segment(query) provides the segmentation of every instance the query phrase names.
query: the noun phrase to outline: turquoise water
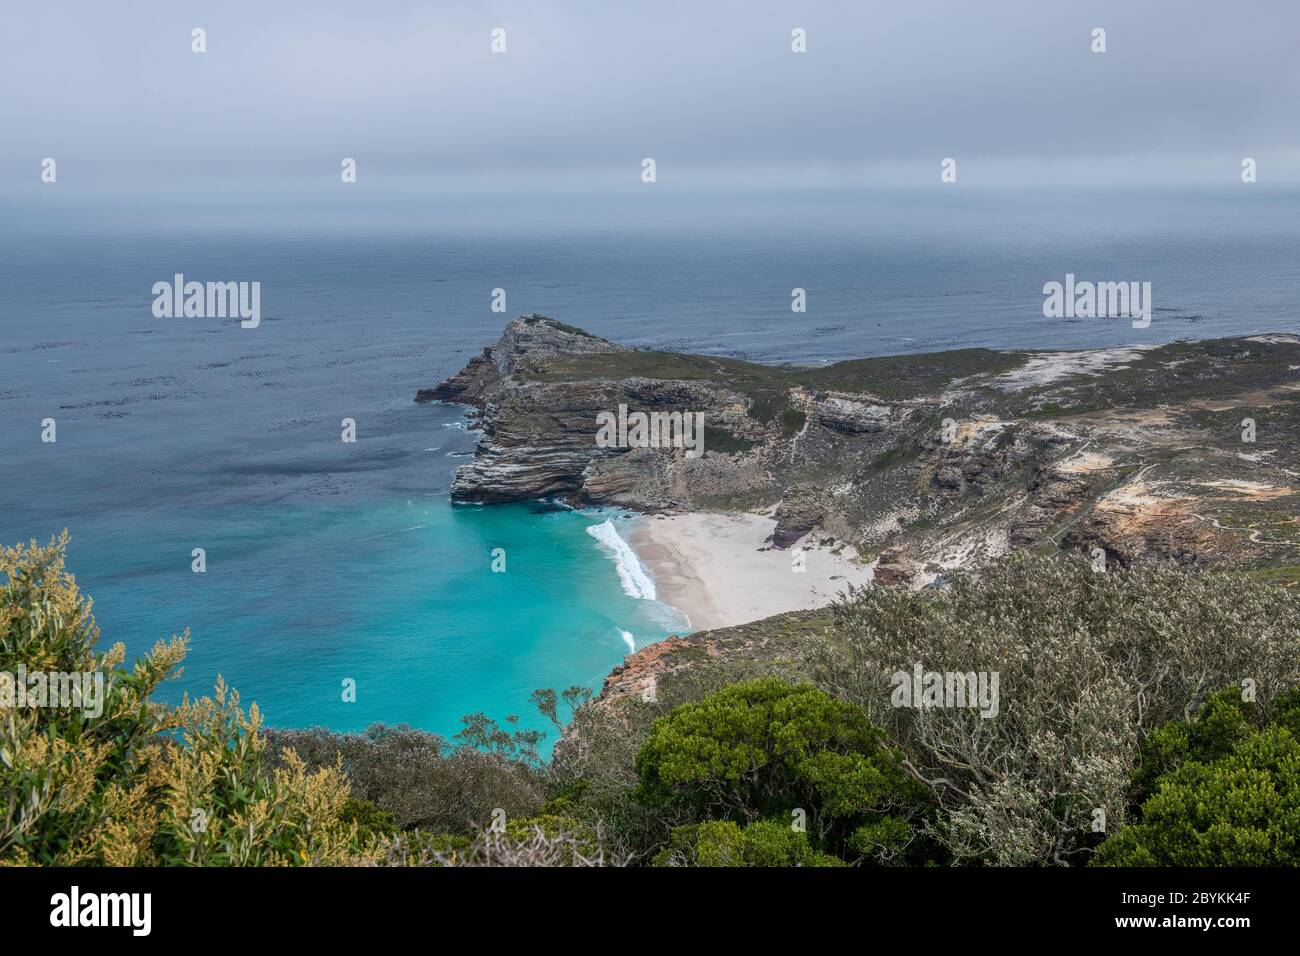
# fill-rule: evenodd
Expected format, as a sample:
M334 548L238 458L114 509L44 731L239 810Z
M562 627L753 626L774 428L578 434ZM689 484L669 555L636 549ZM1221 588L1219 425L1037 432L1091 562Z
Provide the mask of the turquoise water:
M69 561L84 589L95 597L95 614L107 642L126 637L131 653L143 651L153 640L190 629L191 647L182 679L167 684L163 698L177 700L183 692L206 693L219 673L249 701L256 700L272 725L358 730L373 722L402 723L451 735L464 715L479 710L498 720L518 714L522 726L546 728L527 700L536 687L599 686L604 676L631 648L661 638L682 621L671 608L624 593L614 556L586 531L608 519L625 530L635 517L520 504L492 508L451 505L443 488L407 497L392 495L353 502L339 496L305 496L295 501L232 504L123 521L111 515L77 521ZM206 572L192 571L191 548L206 549ZM433 408L425 417L454 420L457 410ZM344 702L343 680L355 680L356 700ZM464 432L448 431L464 446L471 440Z
M113 522L89 522L76 534L71 561L96 596L96 615L105 635L167 635L191 627L192 648L183 680L171 683L165 696L208 689L218 672L280 726L322 725L352 731L379 720L453 733L462 715L481 710L498 720L517 713L523 726L544 726L527 701L534 688L598 684L630 649L622 632L631 632L637 646L663 637L678 618L665 606L627 596L620 587L614 562L585 530L608 516L514 505L496 508L450 506L444 494L432 493L414 499L361 505L332 501L219 509L137 532ZM188 554L195 540L207 547L207 572L193 573ZM356 702L344 702L341 688L345 678L356 680ZM494 549L504 551L504 572L492 570Z

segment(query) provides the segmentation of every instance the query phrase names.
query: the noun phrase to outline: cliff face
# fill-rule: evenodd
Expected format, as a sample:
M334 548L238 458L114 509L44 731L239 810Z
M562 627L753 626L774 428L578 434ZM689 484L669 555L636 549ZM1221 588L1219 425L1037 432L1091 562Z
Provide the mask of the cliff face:
M557 496L576 504L614 505L647 511L775 508L775 547L788 547L810 532L850 541L869 555L893 545L925 566L929 575L1018 548L1074 548L1125 563L1159 556L1195 565L1226 564L1294 578L1300 565L1300 337L1284 335L1069 353L1002 352L975 350L857 360L820 368L770 367L727 359L633 350L540 316L525 316L510 323L501 339L448 380L416 398L469 404L483 430L475 460L458 471L451 493L459 501L498 502ZM695 459L674 448L603 448L596 445L597 415L622 405L633 411L694 412L704 415L704 455ZM1246 418L1254 421L1254 441L1244 440Z
M682 449L640 449L600 448L596 443L598 413L616 413L620 404L644 413L696 411L712 426L729 427L743 439L761 444L772 432L748 416L745 396L705 380L676 380L634 375L617 376L620 358L642 354L541 316L531 315L512 321L499 341L438 387L418 392L417 401L437 400L472 405L483 433L474 461L459 469L451 490L454 500L489 503L556 497L582 504L614 504L649 511L691 507L692 490L711 481L732 490L757 481L732 459L691 460ZM591 379L566 377L563 368L591 357L606 359L613 374Z
M487 400L509 384L512 377L525 377L542 369L546 361L557 357L601 353L614 353L630 351L627 347L610 342L581 330L538 315L527 315L511 322L495 345L487 346L458 373L432 389L417 391L416 401L447 401L475 406L482 409Z

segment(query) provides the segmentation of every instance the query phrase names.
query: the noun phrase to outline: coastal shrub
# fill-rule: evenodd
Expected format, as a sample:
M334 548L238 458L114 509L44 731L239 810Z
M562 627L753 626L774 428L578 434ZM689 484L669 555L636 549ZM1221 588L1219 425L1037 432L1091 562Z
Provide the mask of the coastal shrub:
M810 844L806 833L793 830L788 822L780 820L762 820L743 827L732 821L714 820L674 829L670 845L655 856L653 866L741 867L777 867L796 866L819 867L841 867L848 864L836 857L816 850Z
M786 827L804 828L814 848L839 855L853 854L854 861L902 862L912 841L912 822L924 811L925 791L904 772L898 754L884 745L881 734L859 707L835 699L808 684L794 686L773 677L728 686L700 701L682 705L655 723L635 762L639 779L638 800L649 807L676 807L697 822L725 819L747 827L760 820L784 819Z
M399 831L393 813L380 809L369 801L350 798L344 802L339 815L340 821L346 824L355 824L362 839L388 840Z
M611 859L605 852L598 832L577 819L547 815L508 821L503 828L492 827L480 830L472 838L444 834L432 835L421 831L401 834L385 846L380 865L391 866L491 867L577 867L618 865L626 861Z
M295 752L311 768L343 767L354 795L393 817L396 828L469 836L490 822L496 809L503 809L509 819L535 814L546 799L546 785L541 769L511 754L481 749L468 742L455 743L442 736L401 726L391 727L376 724L362 733L342 734L319 728L304 730L274 730L267 733L276 762L287 752ZM472 722L476 739L485 725Z
M787 388L756 390L746 414L757 421L766 424L772 422L790 408L790 393Z
M784 436L788 438L793 436L803 429L808 419L803 409L793 408L783 410L781 418Z
M165 739L158 768L163 778L157 794L163 806L161 824L152 842L153 855L162 865L247 866L294 865L336 865L348 863L364 843L356 824L343 821L343 811L349 795L348 782L337 766L309 770L293 752L285 753L283 764L268 773L263 764L266 742L260 730L261 718L255 703L245 715L239 704L239 694L227 690L219 678L214 696L187 702L175 711L180 740Z
M1157 728L1141 743L1138 764L1130 791L1130 804L1140 804L1154 793L1162 777L1188 762L1211 762L1228 755L1236 745L1253 732L1252 717L1257 718L1260 708L1244 701L1240 689L1229 688L1210 696L1194 721L1178 720L1169 722ZM1283 704L1289 695L1283 695L1278 702Z
M1212 698L1194 721L1171 721L1152 734L1143 748L1143 765L1135 780L1135 790L1149 793L1137 814L1138 819L1103 842L1091 861L1096 866L1300 866L1300 693L1291 692L1275 703L1273 719L1260 729L1251 722L1261 711L1241 698L1240 690L1228 690Z
M348 796L347 781L335 766L309 772L301 760L286 752L282 766L270 773L263 769L265 742L256 705L243 712L237 695L219 681L214 696L169 707L149 699L160 683L175 672L186 652L185 636L160 643L128 669L121 643L101 653L90 603L64 569L67 532L46 546L0 548L0 865L289 865L346 863L372 850L342 815ZM71 697L74 676L83 690Z
M633 798L638 784L635 766L635 756L655 717L669 711L665 704L636 702L609 708L588 706L578 712L568 733L554 748L550 778L553 789L551 803L557 810L579 818L592 825L600 825L610 852L641 861L666 839L673 826L689 822L684 815L642 805Z
M760 389L755 392L748 410L748 416L764 424L780 421L783 436L788 438L799 432L803 428L806 421L806 414L803 409L791 406L791 391L787 388L778 389Z
M757 661L738 654L710 660L708 667L690 668L660 677L653 701L636 696L580 707L555 747L548 776L554 806L599 828L609 855L645 863L667 842L674 827L685 825L696 820L687 807L672 805L650 806L634 798L639 784L635 761L656 720L666 716L681 704L697 701L729 685L771 674L770 661Z
M741 453L751 451L758 443L737 435L733 432L719 427L705 424L703 438L703 448L707 451L711 451L727 453Z
M560 703L564 703L567 713L567 717L571 720L578 710L591 699L592 695L590 688L578 685L574 685L558 693L549 687L535 690L531 696L531 700L541 714L549 720L556 731L563 734L566 723L565 714L561 714Z
M1159 725L1195 714L1216 689L1249 681L1266 713L1275 697L1300 680L1300 594L1225 573L1193 572L1159 564L1097 573L1082 559L1016 555L973 573L955 574L949 586L916 592L877 586L852 593L835 608L834 636L814 664L817 685L862 707L901 751L909 774L924 784L943 811L933 833L957 861L1008 864L1083 862L1102 837L1092 826L1102 818L1111 832L1126 821L1130 783L1142 743ZM994 716L963 706L915 707L895 695L918 666L924 673L997 675L999 703Z

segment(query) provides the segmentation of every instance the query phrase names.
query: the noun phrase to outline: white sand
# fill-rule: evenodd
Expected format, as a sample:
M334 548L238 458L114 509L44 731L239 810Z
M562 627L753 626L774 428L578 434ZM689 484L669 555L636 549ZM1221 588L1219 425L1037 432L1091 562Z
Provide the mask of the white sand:
M846 545L838 556L829 549L813 546L817 531L785 551L771 550L768 541L776 521L759 515L690 513L685 515L648 517L631 532L628 540L655 580L659 599L686 613L694 631L741 624L791 610L819 608L828 604L851 583L858 587L872 581L872 565L857 563L855 549ZM795 548L804 548L804 571L794 571Z
M1006 391L1015 391L1048 384L1073 375L1097 376L1109 371L1129 368L1128 363L1138 360L1143 352L1155 347L1151 345L1075 351L1037 353L1030 355L1025 365L1001 374L993 379L992 383Z

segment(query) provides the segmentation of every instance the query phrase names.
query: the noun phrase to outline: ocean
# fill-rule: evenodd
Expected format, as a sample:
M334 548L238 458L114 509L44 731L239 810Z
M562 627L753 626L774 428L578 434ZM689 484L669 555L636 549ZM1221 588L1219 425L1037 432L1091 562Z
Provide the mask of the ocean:
M358 730L377 720L453 735L469 712L545 729L528 700L535 688L592 687L630 650L684 629L680 614L653 599L653 585L622 540L631 515L538 505L452 506L446 493L454 470L474 448L460 408L413 403L414 393L455 371L518 314L537 311L630 345L777 361L820 363L855 357L971 346L1052 349L1113 346L1297 328L1300 285L1297 196L1170 193L1150 198L1125 193L974 197L948 203L903 197L733 207L726 215L612 220L534 216L524 228L442 216L435 210L333 228L266 208L231 216L142 216L61 208L47 217L28 205L0 218L0 541L11 543L71 530L69 566L94 602L104 644L123 640L132 656L188 627L192 645L183 676L166 686L166 699L209 692L219 673L275 725ZM1069 274L1099 281L1151 281L1155 311L1149 329L1109 319L1045 320L1041 286ZM178 272L195 281L260 281L262 321L254 330L230 320L153 317L151 287ZM791 312L791 289L807 290L807 313ZM490 311L492 289L506 289L507 313ZM343 418L356 421L357 442L340 442ZM57 442L40 441L44 418L56 419ZM206 572L192 572L193 548L205 549ZM356 702L342 700L346 680L356 681Z

